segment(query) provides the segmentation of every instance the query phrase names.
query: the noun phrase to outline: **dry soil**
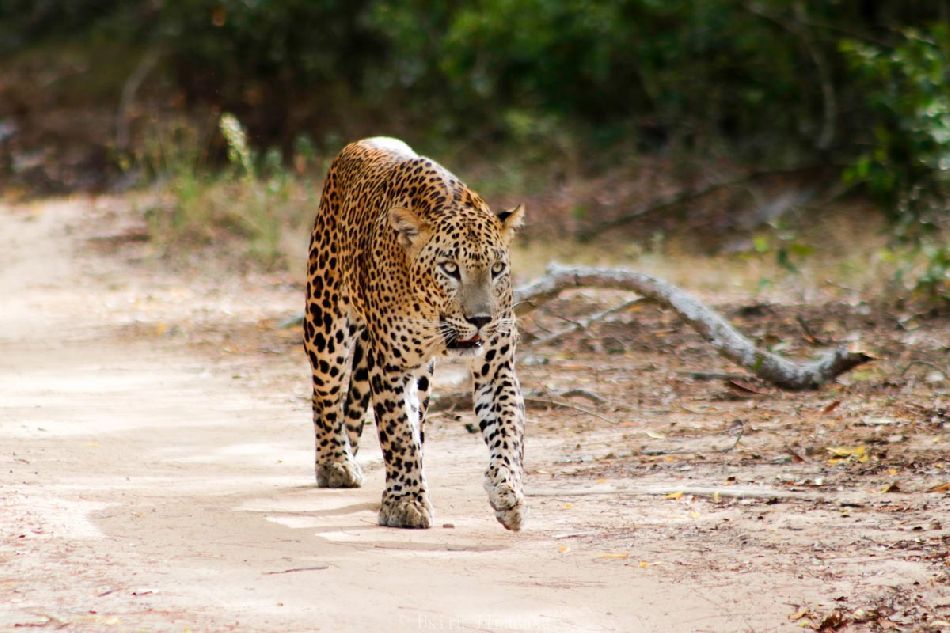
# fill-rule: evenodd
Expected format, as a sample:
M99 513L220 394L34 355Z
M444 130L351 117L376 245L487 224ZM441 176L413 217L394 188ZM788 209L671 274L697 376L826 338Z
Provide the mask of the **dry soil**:
M669 314L638 304L591 328L543 346L522 345L522 381L530 395L527 449L530 516L524 532L510 533L496 523L480 484L487 453L468 413L443 409L430 420L426 460L437 518L430 531L404 531L375 525L383 479L381 455L369 429L360 456L367 482L359 491L314 488L306 361L298 346L300 330L284 322L302 307L300 284L282 275L240 274L213 267L206 272L168 272L142 239L141 217L122 200L73 198L0 207L0 630L136 631L560 631L675 632L944 630L950 628L950 594L947 582L948 504L947 320L881 313L857 301L751 305L705 295L759 340L785 340L787 352L807 354L808 341L824 338L864 343L880 361L816 393L786 394L750 380L699 379L690 371L736 372ZM547 307L522 324L527 335L555 331L571 318L619 302L616 294L580 292ZM436 392L452 394L464 390L465 369L446 362L437 369Z

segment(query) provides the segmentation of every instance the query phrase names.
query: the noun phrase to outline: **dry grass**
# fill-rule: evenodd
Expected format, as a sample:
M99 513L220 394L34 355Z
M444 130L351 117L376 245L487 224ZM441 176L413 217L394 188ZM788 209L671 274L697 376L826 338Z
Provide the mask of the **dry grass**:
M528 223L513 253L521 283L542 273L548 262L634 267L694 290L772 301L808 302L822 296L892 299L913 296L913 287L927 272L928 258L921 253L889 251L886 226L879 211L861 201L815 201L818 184L780 178L742 187L744 191L719 191L686 209L667 209L638 219L584 243L573 238L580 230L676 188L675 167L642 156L602 177L584 176L575 170L569 177L553 178L558 158L549 165L508 164L506 170L476 162L459 171L473 176L473 183L496 207L523 201L528 209ZM303 281L309 229L319 201L320 179L330 159L309 151L295 153L288 169L275 149L259 155L249 147L239 122L225 114L219 126L228 143L230 169L212 174L202 168L195 147L208 141L187 130L161 135L151 154L156 173L172 174L160 182L158 201L146 209L149 236L160 252L173 258L225 259L231 266L290 272L293 279ZM765 220L762 211L782 199L806 199ZM515 198L513 184L525 186L526 197ZM538 183L552 180L547 189Z
M204 179L193 177L180 177L170 186L170 190L146 210L150 237L163 254L178 257L187 255L190 251L208 249L228 259L242 260L248 265L266 270L295 269L295 263L303 260L305 241L320 196L311 183L289 178L276 181L240 181L229 179Z

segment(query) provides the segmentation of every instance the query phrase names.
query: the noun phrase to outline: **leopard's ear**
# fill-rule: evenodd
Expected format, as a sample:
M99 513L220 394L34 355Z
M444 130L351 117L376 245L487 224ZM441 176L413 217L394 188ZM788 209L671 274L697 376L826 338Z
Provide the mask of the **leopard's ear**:
M421 246L428 234L429 228L427 223L408 207L394 206L389 210L389 224L397 232L400 244L408 251L412 251Z
M511 209L496 212L496 216L500 221L502 228L502 234L506 242L510 242L518 228L522 226L524 222L524 205L521 204Z

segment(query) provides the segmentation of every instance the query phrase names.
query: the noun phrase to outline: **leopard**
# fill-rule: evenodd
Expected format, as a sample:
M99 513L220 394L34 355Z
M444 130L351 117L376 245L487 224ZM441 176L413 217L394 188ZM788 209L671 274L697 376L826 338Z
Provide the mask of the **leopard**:
M364 425L374 418L385 471L385 484L378 516L380 526L429 529L434 516L423 466L426 424L436 357L459 357L470 366L475 420L489 452L483 483L497 521L509 530L520 531L526 512L524 489L524 401L515 366L517 330L514 308L510 245L524 218L524 205L496 212L447 168L411 149L405 142L389 137L372 137L346 145L329 165L310 239L306 287L304 347L311 365L316 485L321 488L353 488L363 486L363 472L356 460Z

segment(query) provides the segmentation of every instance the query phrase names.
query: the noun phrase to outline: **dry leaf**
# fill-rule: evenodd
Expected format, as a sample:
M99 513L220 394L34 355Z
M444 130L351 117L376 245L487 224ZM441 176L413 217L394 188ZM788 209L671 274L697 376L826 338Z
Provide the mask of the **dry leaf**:
M597 558L603 559L607 559L624 560L629 558L629 552L624 551L622 552L611 552L603 553Z
M827 460L831 464L835 464L843 462L854 461L864 463L869 460L869 456L867 452L867 447L862 445L851 447L842 446L836 447L827 447L826 451L831 455L831 459Z
M808 617L811 611L807 608L803 608L788 616L789 621L796 621L804 617Z
M945 483L936 485L931 487L926 490L928 492L950 492L950 481Z
M641 560L638 564L639 568L643 569L647 569L650 565L651 564L647 561Z
M803 457L790 447L786 447L786 451L791 457L793 463L802 463L806 461L804 457Z
M833 631L837 630L846 624L846 620L839 611L835 610L822 619L817 629L819 631Z
M834 400L822 409L822 414L826 414L830 413L840 406L842 400Z
M652 431L646 431L646 435L651 438L659 440L666 439L665 435L658 432Z
M18 622L14 624L14 628L46 628L51 627L57 629L63 629L70 626L70 622L62 620L54 616L36 613L38 614L32 614L40 619L26 622Z
M562 505L562 509L569 510L573 508L574 507L573 503L565 503L563 504Z
M563 545L558 548L558 552L562 554L564 554L570 552L570 547L566 545Z
M684 494L681 490L676 492L672 492L665 495L665 499L670 500L676 500L680 499L683 495Z

